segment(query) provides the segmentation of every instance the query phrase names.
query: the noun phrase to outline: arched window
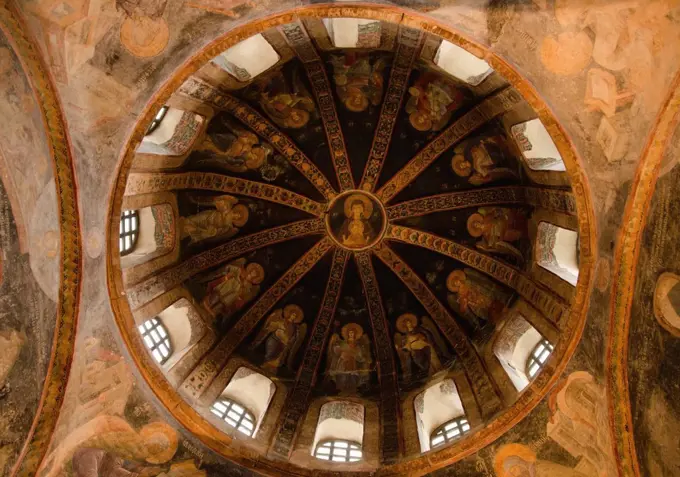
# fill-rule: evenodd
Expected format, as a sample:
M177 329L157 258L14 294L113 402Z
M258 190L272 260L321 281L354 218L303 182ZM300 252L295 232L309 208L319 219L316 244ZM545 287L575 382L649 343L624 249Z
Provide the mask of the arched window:
M362 456L361 444L347 440L337 439L321 441L316 447L314 452L314 456L319 459L335 462L358 462L361 460Z
M453 379L446 379L430 386L414 398L414 408L417 428L421 451L424 452L431 450L431 445L433 433L440 428L441 425L465 416L465 410L456 385Z
M554 349L554 346L545 339L542 339L536 346L531 353L527 361L526 371L529 378L535 377L542 368L550 355Z
M655 316L659 324L672 335L680 337L680 276L670 272L665 272L658 278L654 294L653 307Z
M520 314L516 314L509 319L495 340L493 347L494 353L517 390L522 391L528 386L531 380L544 364L553 349L553 345L549 342ZM534 360L538 362L539 368L535 369ZM533 375L529 372L533 370Z
M249 437L255 437L264 418L272 398L276 390L276 386L269 378L243 366L238 368L211 408L212 413L221 417L217 412L221 412L226 423ZM250 416L239 421L240 413L246 413ZM227 409L226 403L235 403Z
M431 448L434 448L456 440L462 437L465 433L469 432L470 428L469 422L465 416L461 416L450 421L442 425L433 432L430 440Z
M159 111L152 121L148 129L147 130L146 135L148 135L154 132L158 127L165 116L168 110L168 106L163 106Z
M312 454L319 459L334 462L359 462L362 458L362 452L364 428L364 407L360 404L347 401L330 401L321 406L312 448Z
M448 73L458 79L473 86L480 84L494 71L487 62L477 57L464 49L445 40L443 40L434 58L434 63Z
M381 38L381 22L369 19L349 18L324 18L323 22L333 45L337 48L376 48L380 46Z
M138 327L145 344L156 361L161 365L165 363L172 353L172 348L169 335L163 323L157 318L151 318Z
M555 171L562 172L567 170L560 154L548 131L539 119L534 119L529 121L512 126L511 131L515 141L520 149L527 165L531 170L540 171Z
M221 68L240 82L245 82L250 80L264 72L276 64L280 59L279 55L264 37L262 34L256 34L226 50L212 60L214 64Z
M124 210L121 216L119 234L119 248L121 256L127 255L133 251L137 242L139 226L139 218L137 210Z
M578 253L578 232L563 228L548 222L540 222L538 226L536 244L536 260L539 265L574 286L577 284L579 272Z
M223 420L229 425L247 436L252 437L255 430L256 421L252 413L243 406L229 399L223 398L212 404L211 412Z

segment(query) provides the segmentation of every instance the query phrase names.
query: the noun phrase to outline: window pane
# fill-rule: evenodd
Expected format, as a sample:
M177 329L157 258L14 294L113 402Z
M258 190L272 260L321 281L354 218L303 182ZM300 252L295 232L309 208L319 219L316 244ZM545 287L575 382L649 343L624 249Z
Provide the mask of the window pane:
M341 441L336 441L334 445L339 448L347 448L349 443Z

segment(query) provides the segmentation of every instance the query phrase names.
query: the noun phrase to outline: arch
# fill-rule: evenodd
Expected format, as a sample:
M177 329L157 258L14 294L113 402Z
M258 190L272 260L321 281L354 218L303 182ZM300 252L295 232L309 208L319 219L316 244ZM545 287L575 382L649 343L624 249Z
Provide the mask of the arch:
M247 82L266 71L278 63L281 58L280 56L262 34L256 34L244 40L221 53L212 60L214 64L221 68L228 73L235 79L240 82Z
M655 317L661 326L671 334L680 337L680 276L670 272L664 272L659 277L655 287L653 303Z
M444 424L465 415L465 411L462 400L454 380L449 378L435 384L431 386L417 396L414 401L414 405L416 416L416 422L420 444L421 452L427 452L433 447L432 438L440 428ZM441 443L449 442L442 440Z
M449 74L462 81L473 86L479 86L487 77L493 73L493 70L486 61L472 54L466 50L444 39L440 45L434 58L434 63Z
M556 275L574 286L577 284L579 275L578 243L579 239L578 232L573 230L566 229L549 222L542 221L538 224L536 241L535 242L535 257L536 261L540 266Z
M591 275L596 259L596 240L594 216L588 183L581 162L564 130L530 83L506 62L480 45L463 37L448 26L430 17L390 5L352 6L353 13L362 17L418 28L441 37L472 52L489 63L491 67L521 92L525 99L549 130L564 161L567 171L564 175L570 178L575 191L581 235L580 246L581 279L575 291L572 311L565 320L564 326L571 331L568 339L561 340L555 351L556 358L551 361L551 375L526 391L520 400L494 418L492 424L480 430L475 443L463 446L455 444L438 451L435 459L418 458L384 466L386 472L405 472L409 468L430 462L430 471L450 464L474 452L512 427L530 412L543 398L565 368L576 347L582 333L590 290ZM280 12L257 21L239 26L209 44L184 64L181 69L166 82L140 116L137 128L141 131L152 118L152 106L167 100L175 89L214 56L245 37L296 19L343 16L346 12L346 6L335 4L314 4L297 8L292 12ZM248 455L231 445L231 439L213 427L194 410L185 408L185 414L176 416L180 421L196 431L211 448L239 463L252 466L253 462ZM161 387L150 363L134 351L133 356L143 376L152 386L163 403L171 410L184 402L177 392ZM111 213L114 217L120 211L120 196L133 159L140 132L136 131L129 136L128 147L124 149L118 182L111 204ZM129 336L129 303L118 299L113 305L117 323L127 346L134 350L138 346ZM109 255L111 296L119 296L124 290L122 282L114 276L119 263L118 258ZM258 460L258 469L275 473L288 472L291 464L267 460Z
M360 404L348 401L330 401L321 406L312 447L314 457L337 462L355 462L359 460L349 460L357 458L357 454L351 455L349 444L357 446L360 452L363 446L365 408ZM344 449L340 454L344 460L326 459L317 455L318 448L334 449L334 442L345 442L349 447L342 446L338 449Z
M507 321L497 337L493 345L493 350L500 363L517 390L522 391L527 387L536 373L530 376L528 364L533 352L537 350L539 345L544 342L552 348L553 347L521 314L516 314ZM547 355L540 363L540 369L544 365L547 359Z
M161 155L180 156L188 152L202 131L202 126L205 122L205 118L199 114L174 108L168 108L162 118L154 128L150 127L155 123L152 121L142 141L137 150L140 153ZM156 120L158 113L153 117Z
M566 169L564 162L550 134L539 118L517 124L511 127L511 131L514 139L519 147L525 162L530 169L536 171L549 171L564 172Z
M370 19L354 18L325 18L322 20L332 44L336 48L376 48L380 46L381 40L381 22Z

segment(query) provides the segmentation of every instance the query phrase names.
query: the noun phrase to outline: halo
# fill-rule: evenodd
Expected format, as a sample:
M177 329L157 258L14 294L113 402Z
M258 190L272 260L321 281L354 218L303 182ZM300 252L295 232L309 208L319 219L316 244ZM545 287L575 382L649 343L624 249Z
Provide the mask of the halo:
M237 204L239 205L234 206L232 210L234 214L238 212L241 218L233 220L233 224L237 227L241 227L247 223L249 216L249 210L246 206L242 204Z
M417 111L410 114L409 117L410 124L417 130L423 132L428 131L433 127L433 123L430 117L424 113Z
M292 108L291 114L284 120L285 126L296 129L304 126L309 121L310 117L309 112L298 108Z
M349 332L353 330L355 333L355 339L357 340L362 337L363 333L363 328L358 324L354 323L350 323L343 326L341 330L341 334L344 339L348 339Z
M344 204L344 212L347 218L351 217L351 206L354 202L359 201L364 205L364 218L367 219L372 215L374 206L372 200L365 195L358 193L350 195L345 201Z
M471 163L465 158L463 154L455 154L452 159L451 166L453 170L458 176L463 177L469 177L472 171Z
M169 29L166 21L162 18L156 20L145 16L135 18L127 18L121 26L120 33L120 41L127 51L133 55L140 58L147 58L156 56L162 52L168 44L169 38Z
M475 229L473 225L477 223L482 224L485 218L479 213L474 213L468 218L467 223L467 229L470 235L475 238L480 237L483 233L481 229L476 228Z
M456 270L451 272L447 278L446 284L449 291L454 292L458 292L460 287L453 282L460 281L466 281L466 273L462 270Z
M350 93L344 103L348 110L354 112L361 112L365 110L369 105L369 101L367 97L361 92L356 93Z
M291 304L284 307L283 315L287 319L292 313L296 313L297 316L295 320L292 321L295 323L300 323L304 318L304 313L303 309L299 306L294 304Z
M266 150L262 147L254 146L251 150L246 156L245 164L247 168L252 169L257 169L261 167L264 163L266 158Z
M145 459L148 462L154 464L160 464L168 462L176 453L178 446L178 439L177 432L169 425L163 422L154 422L144 426L139 432L140 437L145 441L148 454Z
M532 465L537 459L535 452L527 446L520 444L508 444L499 448L494 457L494 471L497 476L502 477L509 476L504 467L504 465L507 459L514 457L518 458Z
M246 274L248 275L255 270L256 276L251 282L254 284L258 284L262 282L264 278L265 274L263 267L257 263L251 263L246 266Z
M400 315L396 322L396 327L400 332L404 333L408 333L407 322L411 322L414 324L414 328L418 323L418 319L415 314L410 313L407 313Z

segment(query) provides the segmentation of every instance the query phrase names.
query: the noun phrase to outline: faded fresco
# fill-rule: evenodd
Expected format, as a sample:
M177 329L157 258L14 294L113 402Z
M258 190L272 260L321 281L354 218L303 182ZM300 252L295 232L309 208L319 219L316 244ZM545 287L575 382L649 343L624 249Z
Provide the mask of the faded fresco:
M427 233L390 237L390 247L409 264L382 259L343 262L315 245L331 229L336 242L352 252L379 244L387 211L368 194L339 204L326 224L327 190L351 179L359 189L394 67L392 46L377 54L328 48L319 54L329 86L322 110L300 59L290 59L292 47L281 37L281 63L230 93L284 135L248 128L236 107L219 112L213 103L191 104L206 119L191 154L163 171L225 174L240 180L217 191L172 189L177 243L165 243L161 262L130 272L127 284L155 300L168 291L143 280L162 270L171 290L190 302L216 341L196 338L173 369L173 379L193 384L187 362L207 357L217 364L216 342L287 389L293 389L308 353L320 376L307 397L351 396L374 403L381 396L381 368L395 377L394 388L403 395L462 366L447 331L402 280L428 288L478 349L487 349L501 323L521 300L508 286L427 247ZM77 346L60 421L38 476L138 475L163 477L246 476L252 473L205 448L173 419L132 364L115 321L107 290L108 212L124 144L146 105L162 85L205 45L237 26L296 5L300 2L185 0L28 0L17 3L56 86L67 125L77 180L84 249ZM552 111L573 146L588 187L574 192L591 194L598 263L582 339L570 366L533 412L494 443L434 474L463 476L610 477L617 475L609 427L605 361L614 247L633 178L656 118L680 64L680 4L674 0L547 0L466 2L397 0L389 4L426 13L515 67ZM34 417L50 352L58 292L60 236L52 168L42 115L10 43L0 31L0 115L11 120L0 123L0 235L2 251L0 318L0 465L4 473L14 462ZM661 273L680 274L675 245L678 133L665 159L642 244L631 326L630 399L639 464L643 475L680 475L677 431L680 415L676 402L677 336L672 332L680 311L680 291L672 284L657 288ZM477 130L447 150L405 189L395 192L393 205L435 194L519 186L567 187L567 181L523 167L509 133L519 116ZM433 54L407 77L404 101L398 105L389 150L395 152L373 180L377 190L488 91L451 80L432 64ZM398 225L445 237L523 273L533 273L534 249L531 238L534 207L516 204L476 205L454 211L396 220ZM332 162L343 156L342 148L329 148L325 127L331 102L343 132L350 169L338 178ZM246 236L295 222L317 219L276 235L259 251L226 248ZM277 420L263 422L261 438L244 452L259 457L277 440ZM235 370L225 367L211 388L191 396L190 386L182 389L188 400L218 396ZM287 409L286 422L304 422L276 388L270 410ZM362 287L370 273L386 292L375 301ZM552 278L540 283L559 289L561 303L573 300L573 290ZM221 246L223 262L209 267L202 253ZM286 233L302 233L312 234L290 247L277 241ZM304 277L285 275L297 261L308 268ZM385 325L379 335L371 319L381 307ZM254 307L262 319L236 326ZM314 332L316 321L327 323L327 337ZM383 417L376 411L365 421L376 427ZM324 304L327 284L338 301ZM300 152L311 159L309 164L294 163ZM279 196L276 187L305 197ZM286 293L267 293L280 281ZM413 474L423 475L429 468L413 466Z

